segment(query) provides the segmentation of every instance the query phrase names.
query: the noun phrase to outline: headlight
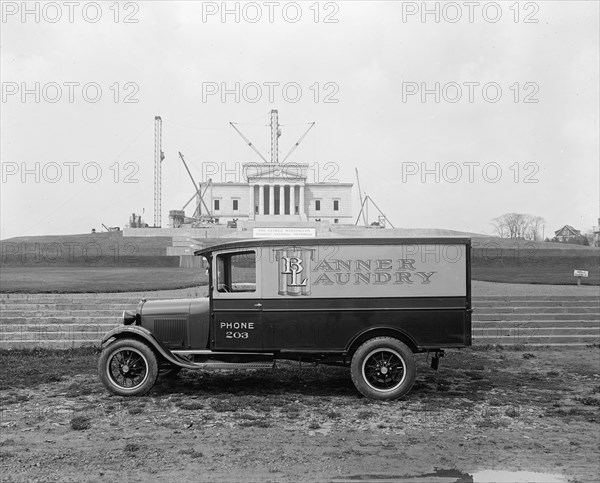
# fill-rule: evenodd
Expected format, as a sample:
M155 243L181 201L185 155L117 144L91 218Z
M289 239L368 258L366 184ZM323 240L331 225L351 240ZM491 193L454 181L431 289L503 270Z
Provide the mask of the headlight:
M124 311L122 315L123 323L125 325L131 325L135 323L137 318L136 313L128 311Z

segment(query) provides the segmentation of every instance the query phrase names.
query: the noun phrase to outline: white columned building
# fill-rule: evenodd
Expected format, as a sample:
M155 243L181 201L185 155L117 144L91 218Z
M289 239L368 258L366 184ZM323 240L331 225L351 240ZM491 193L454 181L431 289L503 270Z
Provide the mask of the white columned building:
M313 172L308 164L286 163L249 163L244 165L243 173L247 173L247 180L240 183L212 183L211 189L206 192L204 201L211 210L211 216L223 224L234 219L265 222L295 222L318 221L347 224L353 223L352 210L352 183L344 183L332 181L324 182L309 182L308 178Z
M278 141L281 134L278 122L278 114L276 110L271 110L271 155L269 161L254 148L264 162L242 164L241 179L236 182L212 182L203 200L211 213L206 213L206 209L202 207L202 215L222 224L235 219L242 221L253 221L262 223L299 222L323 222L353 224L352 207L352 183L343 183L334 178L338 170L332 175L326 171L326 181L318 178L325 171L316 163L311 165L302 163L289 162L279 162L279 146ZM285 161L312 127L313 123L285 157ZM232 122L231 125L249 142ZM327 164L335 167L334 163Z

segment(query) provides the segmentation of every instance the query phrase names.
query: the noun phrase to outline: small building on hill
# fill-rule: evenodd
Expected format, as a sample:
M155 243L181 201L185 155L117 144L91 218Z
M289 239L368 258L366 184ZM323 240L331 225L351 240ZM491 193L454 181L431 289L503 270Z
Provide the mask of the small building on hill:
M577 230L573 227L569 225L565 225L555 232L555 240L560 242L567 243L574 241L581 238L581 234L580 230Z

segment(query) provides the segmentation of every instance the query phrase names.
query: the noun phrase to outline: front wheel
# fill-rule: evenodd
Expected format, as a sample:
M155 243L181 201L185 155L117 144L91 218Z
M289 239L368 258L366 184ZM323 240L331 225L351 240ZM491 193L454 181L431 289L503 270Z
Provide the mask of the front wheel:
M410 390L414 383L416 375L416 368L413 355L409 348L403 343L396 339L388 337L378 337L369 340L362 344L355 353L351 362L351 376L355 386L364 396L380 400L391 400L396 399L404 395Z
M150 347L141 341L130 339L123 339L115 342L106 347L99 358L98 367L100 378L105 387L114 394L124 396L140 396L146 394L154 385L158 376L158 362L155 354Z

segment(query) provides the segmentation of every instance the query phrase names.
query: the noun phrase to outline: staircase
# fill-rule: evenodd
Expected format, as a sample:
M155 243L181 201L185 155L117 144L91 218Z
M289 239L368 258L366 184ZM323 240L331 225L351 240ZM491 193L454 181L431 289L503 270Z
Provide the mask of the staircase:
M121 315L124 310L134 310L141 299L182 298L200 296L201 289L144 293L84 294L0 294L0 349L21 348L69 348L83 346L98 345L104 334L114 327L122 324Z
M557 345L564 346L600 343L600 298L596 296L487 296L483 297L473 297L473 344L480 344L516 345L520 344L533 345Z
M45 347L50 348L67 348L89 345L97 345L106 332L121 323L120 316L123 310L134 310L141 298L180 298L200 296L206 288L148 293L104 294L0 294L0 349ZM589 296L478 296L473 298L473 344L526 345L551 345L570 346L600 343L600 297Z

